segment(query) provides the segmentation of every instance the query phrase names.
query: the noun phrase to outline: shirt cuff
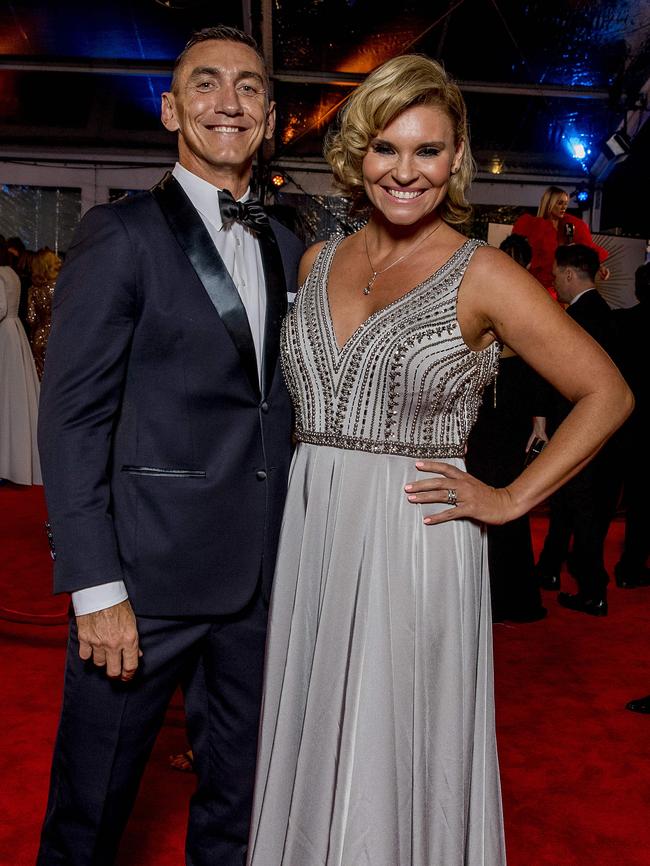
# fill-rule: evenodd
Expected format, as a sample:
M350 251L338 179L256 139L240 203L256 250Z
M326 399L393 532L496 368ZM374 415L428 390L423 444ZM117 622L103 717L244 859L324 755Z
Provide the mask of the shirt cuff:
M127 599L128 595L123 581L115 581L72 592L71 597L74 610L76 616L88 614L111 607Z

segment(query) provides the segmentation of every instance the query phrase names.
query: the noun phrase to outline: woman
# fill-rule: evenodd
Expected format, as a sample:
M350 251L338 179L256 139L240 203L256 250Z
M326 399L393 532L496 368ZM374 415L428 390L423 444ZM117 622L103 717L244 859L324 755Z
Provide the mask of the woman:
M593 248L597 251L602 266L609 254L606 249L594 243L588 225L579 218L566 213L570 197L564 190L556 186L549 186L542 196L536 217L526 213L521 215L516 221L513 227L513 233L525 236L531 245L533 254L530 270L531 274L544 285L555 299L557 297L553 284L553 275L552 270L555 252L558 246L571 243L581 243ZM606 280L610 273L607 268L601 267L601 277Z
M20 292L20 280L16 272L8 265L9 257L5 246L0 244L0 478L24 485L42 484L36 436L39 393L40 389L39 382L24 328L18 316Z
M462 95L435 61L409 54L384 63L353 93L325 150L339 187L370 212L363 230L310 248L302 262L302 285L283 332L283 364L295 406L297 446L292 467L272 603L258 769L248 861L253 866L473 866L505 863L494 724L489 587L482 521L496 524L521 516L561 484L591 457L631 408L629 390L603 351L563 313L536 281L506 255L455 231L470 214L465 195L473 171ZM491 488L464 472L463 454L484 387L495 374L502 341L576 402L575 410L541 455L506 489Z
M28 307L27 314L30 325L30 341L39 377L42 379L45 359L45 355L51 324L51 312L52 298L57 277L62 265L61 259L50 248L43 248L34 255L31 265L31 284L28 294Z

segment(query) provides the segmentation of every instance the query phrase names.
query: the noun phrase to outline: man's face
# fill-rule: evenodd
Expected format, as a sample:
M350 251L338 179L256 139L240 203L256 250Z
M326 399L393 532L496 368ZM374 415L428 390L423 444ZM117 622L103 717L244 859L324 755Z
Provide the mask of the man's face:
M232 185L231 178L238 177L247 185L254 156L264 140L272 138L275 122L275 104L268 102L265 71L258 55L249 46L236 42L212 40L193 45L176 73L173 91L162 94L162 121L166 129L179 133L179 162L187 169L217 186ZM233 194L240 192L233 188Z

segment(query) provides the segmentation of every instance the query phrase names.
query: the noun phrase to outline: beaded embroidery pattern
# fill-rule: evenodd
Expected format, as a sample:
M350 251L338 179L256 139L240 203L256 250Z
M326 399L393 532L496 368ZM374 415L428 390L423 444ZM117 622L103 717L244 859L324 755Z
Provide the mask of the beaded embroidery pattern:
M463 340L455 314L458 289L473 252L485 242L469 239L438 270L401 297L368 317L341 347L337 343L328 302L327 283L332 260L343 235L336 235L322 248L283 325L281 352L283 370L296 412L295 435L299 441L342 448L431 459L464 457L466 440L475 421L484 387L496 376L500 346L496 342L478 352L470 349Z

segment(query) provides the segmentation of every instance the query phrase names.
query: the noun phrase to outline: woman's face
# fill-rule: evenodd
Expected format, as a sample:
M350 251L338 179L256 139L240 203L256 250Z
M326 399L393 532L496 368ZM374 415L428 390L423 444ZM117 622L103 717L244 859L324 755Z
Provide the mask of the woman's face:
M459 166L464 145L456 147L452 123L444 111L435 106L421 105L406 109L372 139L362 164L364 187L369 201L388 221L397 225L412 225L435 211L446 197L451 171Z
M568 206L569 198L566 193L562 193L557 199L550 211L550 217L553 219L561 219L564 215Z

